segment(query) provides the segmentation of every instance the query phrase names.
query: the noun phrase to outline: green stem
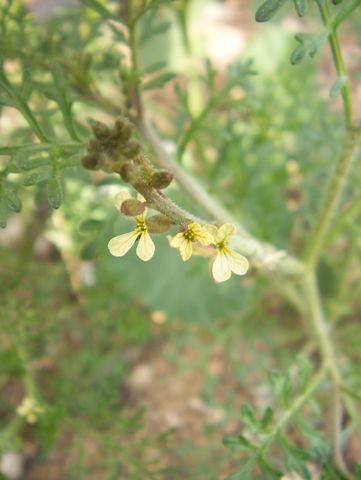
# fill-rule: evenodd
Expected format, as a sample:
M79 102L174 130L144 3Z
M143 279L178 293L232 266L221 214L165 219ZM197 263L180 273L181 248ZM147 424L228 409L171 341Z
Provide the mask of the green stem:
M136 32L137 17L135 15L133 10L134 2L133 0L126 0L126 10L127 22L129 34L129 39L130 57L132 74L131 83L129 90L129 96L133 105L135 109L136 118L139 122L143 116L143 109L141 97L140 82L139 76L138 57L137 47Z
M330 31L328 39L334 63L338 76L347 78L347 73L337 34L336 27L333 22L332 16L328 0L322 1L317 0L317 2L324 24L328 27ZM347 81L341 90L343 101L346 127L351 128L353 124L353 117L352 102L351 89L348 80Z
M361 128L355 129L355 128L350 129L346 139L345 144L334 173L325 195L323 206L315 222L316 226L314 231L311 235L305 251L305 259L311 271L316 267L321 251L324 246L331 223L339 203L351 165L356 155L358 146L361 136Z

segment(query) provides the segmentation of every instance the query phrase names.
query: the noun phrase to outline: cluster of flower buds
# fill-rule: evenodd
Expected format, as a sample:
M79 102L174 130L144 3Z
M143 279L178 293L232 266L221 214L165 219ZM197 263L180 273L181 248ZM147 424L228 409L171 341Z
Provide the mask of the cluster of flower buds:
M117 172L127 161L135 158L141 151L140 143L132 138L133 128L132 124L126 118L121 118L116 120L113 128L111 129L101 122L96 122L92 127L94 138L90 140L87 147L88 153L82 159L82 163L85 168L92 170L102 170L108 173Z

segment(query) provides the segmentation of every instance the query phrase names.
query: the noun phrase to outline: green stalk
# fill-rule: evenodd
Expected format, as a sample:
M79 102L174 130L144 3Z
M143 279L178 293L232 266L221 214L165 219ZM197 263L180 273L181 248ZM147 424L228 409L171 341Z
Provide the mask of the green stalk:
M317 2L324 25L328 27L330 31L328 39L335 67L339 77L347 77L347 73L343 57L336 30L337 28L334 23L328 0L323 1L317 0ZM353 124L353 115L351 89L348 80L341 90L343 101L346 127L351 128Z

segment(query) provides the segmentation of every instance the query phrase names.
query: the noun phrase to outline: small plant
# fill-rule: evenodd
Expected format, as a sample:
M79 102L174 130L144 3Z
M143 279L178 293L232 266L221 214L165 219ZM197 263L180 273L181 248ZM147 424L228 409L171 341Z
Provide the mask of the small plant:
M78 281L73 278L69 257L91 259L107 245L113 257L123 257L134 245L140 261L162 262L156 239L169 237L160 249L162 254L170 247L178 250L184 263L197 255L205 265L209 257L211 275L203 275L200 282L226 282L233 273L242 277L241 282L261 277L262 292L275 289L296 315L302 338L296 347L302 353L288 370L269 372L270 404L260 413L247 404L243 404L241 433L225 437L223 444L237 454L237 464L226 479L277 478L293 472L308 480L314 465L322 478L360 478L360 467L345 460L345 441L354 430L360 436L359 405L361 397L359 340L353 347L348 331L361 335L355 319L360 292L359 255L359 226L361 206L357 190L360 178L356 165L361 137L352 90L339 39L339 28L361 9L361 0L265 0L255 12L256 22L266 22L292 4L297 16L319 15L321 26L316 33L298 33L290 61L294 70L284 83L290 84L309 67L309 58L320 56L328 42L335 70L335 80L330 90L331 99L342 98L343 126L337 112L324 119L326 133L321 134L322 108L314 125L299 120L297 108L284 106L284 120L277 124L274 100L266 93L262 103L258 101L256 69L250 61L231 65L226 72L218 72L210 60L177 73L168 70L168 63L158 59L148 66L142 57L147 44L168 33L170 26L180 31L188 63L193 54L188 23L191 2L166 0L117 1L81 0L79 6L56 14L44 28L34 21L21 1L7 0L0 9L1 52L0 63L0 107L17 112L18 127L6 133L7 143L1 141L0 204L0 224L5 228L8 216L33 203L44 208L44 218L31 227L33 245L52 215L56 226L65 219L53 211L59 209L79 222L67 231L74 244L84 243L82 251L61 250L81 307L87 309ZM32 336L17 317L18 335L11 334L18 368L23 372L25 393L17 412L16 424L5 432L6 448L23 421L33 424L44 436L44 430L54 430L62 409L52 410L42 398L32 370L27 335ZM291 95L318 97L317 88L309 89L306 79L304 86L298 83ZM109 199L100 194L102 186L116 185L114 194L115 216ZM123 467L123 475L131 475L134 458L124 450ZM162 114L159 98L171 94L176 104ZM135 474L126 478L156 478L146 466ZM8 299L3 314L17 310ZM172 140L173 154L163 140L168 136ZM281 73L270 93L276 96ZM167 127L156 127L158 119L166 119ZM134 221L128 231L121 218ZM327 421L327 440L320 426ZM271 196L261 195L272 184ZM268 100L274 111L266 112ZM112 258L112 262L123 262L124 258ZM327 170L327 182L320 181Z

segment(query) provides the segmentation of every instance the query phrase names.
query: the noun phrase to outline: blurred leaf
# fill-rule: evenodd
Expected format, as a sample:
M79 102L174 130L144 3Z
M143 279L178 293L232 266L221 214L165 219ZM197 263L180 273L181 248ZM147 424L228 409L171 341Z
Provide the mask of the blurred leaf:
M21 201L18 196L15 190L14 190L10 188L6 188L4 193L3 194L6 203L8 208L13 211L17 213L20 212L22 206Z
M81 3L85 6L97 12L100 16L104 18L116 20L120 22L122 20L117 16L115 15L110 11L100 2L96 0L80 0Z
M349 0L345 2L345 3L337 14L333 22L333 24L334 28L338 28L338 26L348 18L357 7L361 5L361 0ZM340 3L342 2L337 2Z
M38 184L46 181L50 178L51 174L49 169L43 169L35 173L29 175L24 178L23 183L24 186L30 186Z
M159 61L150 65L143 70L142 73L144 75L150 74L155 72L158 70L164 69L167 65L167 62L163 61Z
M298 15L301 17L305 15L307 10L308 4L308 0L294 0L294 4Z
M155 36L166 32L170 29L171 25L171 22L167 21L161 23L154 27L148 28L144 28L144 30L140 38L140 43L146 43L150 38Z
M103 222L103 221L95 219L88 219L84 221L79 225L79 231L82 232L86 232L98 230L102 226Z
M61 174L59 171L55 171L50 179L47 184L47 196L49 204L53 209L58 209L63 201L64 194Z
M164 87L164 85L176 77L176 74L171 72L166 72L153 79L149 81L144 83L142 87L144 91L145 90L155 89Z
M257 22L265 22L271 19L277 12L282 6L285 2L287 0L266 0L258 9L256 12L255 18Z
M4 203L3 199L0 196L0 228L5 228L7 224L7 210Z
M87 244L81 249L80 256L82 260L90 260L94 258L98 253L100 249L99 241L95 240L93 241L92 241Z
M294 66L299 63L307 56L314 57L318 50L322 48L328 36L330 31L328 28L324 28L319 32L315 34L303 34L305 33L296 34L295 37L300 44L293 52L291 56L291 62Z
M274 411L271 407L267 407L261 419L260 424L262 429L265 430L269 425L272 421L274 416Z
M223 440L223 444L227 447L232 449L241 450L246 450L257 451L257 447L247 440L244 436L240 435L236 437L225 437Z

